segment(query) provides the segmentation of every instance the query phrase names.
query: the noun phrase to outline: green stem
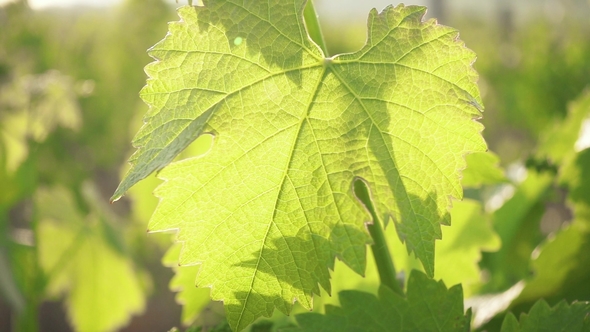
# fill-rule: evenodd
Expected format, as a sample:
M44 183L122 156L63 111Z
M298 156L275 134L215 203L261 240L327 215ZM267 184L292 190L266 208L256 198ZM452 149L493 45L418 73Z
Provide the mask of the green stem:
M356 196L364 205L370 213L372 218L372 224L368 224L367 228L373 240L371 247L378 271L381 284L385 285L398 294L404 296L403 292L397 280L395 268L393 262L382 227L370 197L368 188L365 182L360 179L356 179L354 183L354 192Z
M313 0L308 0L304 10L304 17L308 33L313 41L319 46L323 52L325 57L329 56L318 19L318 17L314 9Z

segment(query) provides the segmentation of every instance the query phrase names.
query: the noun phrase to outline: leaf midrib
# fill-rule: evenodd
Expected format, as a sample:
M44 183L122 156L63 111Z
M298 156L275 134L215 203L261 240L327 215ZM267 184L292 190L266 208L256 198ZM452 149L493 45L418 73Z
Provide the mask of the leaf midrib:
M313 102L319 91L319 85L323 82L326 71L326 67L323 67L321 75L318 75L318 80L315 86L314 92L310 97L306 111L304 115L302 115L297 132L294 137L289 150L290 154L286 161L286 166L284 169L280 184L277 187L277 194L274 201L274 205L272 211L272 216L269 222L263 238L262 247L260 251L252 277L252 280L241 311L237 321L239 330L245 309L246 309L249 297L253 290L254 283L257 275L264 250L265 244L268 239L268 235L273 224L274 224L277 210L277 205L279 201L279 197L285 181L288 177L288 173L292 162L296 145L299 139L303 124L306 120L312 107ZM292 254L293 260L295 264L295 257ZM300 275L299 274L300 280L303 280ZM277 229L281 230L277 225Z

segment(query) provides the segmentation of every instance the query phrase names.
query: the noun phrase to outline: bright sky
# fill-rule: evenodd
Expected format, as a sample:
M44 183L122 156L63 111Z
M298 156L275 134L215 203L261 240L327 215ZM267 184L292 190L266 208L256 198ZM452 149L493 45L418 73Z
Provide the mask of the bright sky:
M42 9L52 7L67 7L76 5L80 5L98 7L105 7L117 4L124 0L28 0L30 7L34 9ZM0 0L0 6L6 3L17 1L15 0ZM188 3L188 0L178 0L179 5ZM165 0L171 3L175 3L175 0Z
M316 3L316 9L321 18L351 21L358 24L358 20L366 21L366 15L372 7L381 10L390 4L396 5L402 3L428 6L433 1L439 0L314 0ZM509 3L513 0L476 1L470 0L445 0L448 12L461 8L463 12L492 13L496 13L498 3ZM66 7L76 5L94 6L101 7L110 6L121 2L124 0L28 0L30 6L34 9L42 9L50 7ZM520 0L513 3L522 4L528 4L531 6L512 6L515 7L524 7L520 9L530 10L529 7L538 8L544 6L539 6L539 0ZM552 4L560 5L560 0L544 0L545 7ZM178 6L187 4L189 0L178 0ZM0 6L6 3L17 0L0 0ZM165 0L175 5L176 0ZM555 11L551 8L551 12Z
M79 4L93 6L108 6L120 2L120 0L28 0L29 5L34 9L41 9L49 7L65 7ZM16 1L14 0L0 0L0 5L10 2Z
M365 12L374 7L380 10L389 4L398 2L400 1L384 0L366 0L362 1L354 0L341 0L337 1L333 0L316 0L318 3L318 7L324 7L344 9L345 7L347 12L355 12L358 10L362 10ZM34 9L41 9L51 7L65 7L75 5L100 6L107 6L119 3L123 0L28 0L30 6ZM424 5L428 4L429 0L415 0L411 3ZM0 5L9 2L16 0L0 0ZM188 0L178 0L179 4L186 4ZM176 0L166 0L172 3ZM334 6L335 2L339 6Z

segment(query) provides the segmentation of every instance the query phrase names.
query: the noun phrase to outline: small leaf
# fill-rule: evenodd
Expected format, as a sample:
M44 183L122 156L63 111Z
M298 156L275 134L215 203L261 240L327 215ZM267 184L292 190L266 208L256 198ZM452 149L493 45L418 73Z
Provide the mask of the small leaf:
M173 245L168 251L163 259L163 265L173 268L175 274L170 283L170 290L178 292L176 298L177 302L182 305L182 313L181 320L184 325L190 325L195 322L200 313L210 302L210 288L196 288L196 275L199 269L199 266L178 266L178 258L180 251L180 245Z
M588 198L590 194L589 188L590 184L590 149L587 149L568 157L566 162L560 169L560 183L566 185L569 191L568 199L572 205L575 215L571 224L564 226L552 237L538 248L532 263L534 275L528 282L520 295L513 304L531 302L540 298L553 299L558 298L581 299L588 299L590 295L590 285L587 281L590 277L590 256L585 253L590 252L590 202Z
M528 314L521 314L519 323L511 312L507 315L501 328L501 332L562 332L585 332L590 330L590 302L575 302L569 305L564 301L562 301L552 308L543 300L539 300L531 309Z
M75 83L71 77L62 74L56 70L51 70L39 75L30 75L18 77L9 85L0 90L0 107L3 111L0 115L0 145L4 146L3 150L7 171L14 172L26 158L29 152L29 140L43 142L51 132L60 127L78 130L81 125L81 112L78 105L75 89Z
M573 102L568 105L568 115L563 121L556 124L542 136L537 154L540 157L549 157L553 163L561 163L567 161L576 151L576 144L579 139L581 132L583 123L590 120L590 90L587 90Z
M499 160L498 156L489 151L487 152L481 152L470 154L466 156L467 167L463 172L462 185L465 187L472 187L476 188L485 185L496 184L506 182L508 181L504 174L503 170L498 166Z
M538 299L558 296L559 292L564 292L572 294L574 298L587 299L590 294L590 286L588 282L590 275L590 258L587 254L590 250L590 220L574 220L574 222L561 230L554 237L538 248L538 256L532 262L533 276L528 282L518 298L514 300L513 305L525 302L532 302Z
M590 221L590 193L590 147L578 153L565 164L560 172L560 176L559 179L560 183L567 186L569 190L569 194L568 199L573 206L578 216L584 217Z
M99 220L95 217L84 218L78 210L69 192L62 188L38 190L35 198L40 220L38 226L38 247L40 264L49 279L48 294L54 296L67 292L66 299L67 311L74 327L81 331L108 331L124 325L132 315L143 311L145 304L145 298L140 275L134 270L133 262L113 247Z
M339 293L341 307L326 305L325 315L314 313L301 314L296 316L299 327L292 330L295 331L401 331L464 331L469 328L470 314L465 314L463 310L463 297L460 284L447 289L443 283L435 281L426 277L423 273L413 270L408 281L407 299L403 298L384 286L379 289L379 297L368 293L357 291L343 291Z
M466 296L471 295L472 287L481 284L481 271L478 265L482 256L482 251L491 252L498 250L501 246L500 238L493 230L488 216L483 213L481 204L476 201L466 199L460 202L454 202L451 212L453 223L452 227L443 228L443 239L437 243L436 252L436 271L435 278L444 280L446 284L455 284L462 283Z

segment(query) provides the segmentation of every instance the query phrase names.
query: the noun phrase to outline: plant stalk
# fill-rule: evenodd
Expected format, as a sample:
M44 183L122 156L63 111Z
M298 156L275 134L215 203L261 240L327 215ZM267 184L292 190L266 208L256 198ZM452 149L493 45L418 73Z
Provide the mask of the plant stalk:
M354 192L356 196L365 206L371 215L373 223L366 225L373 240L371 247L378 271L381 284L385 285L398 294L404 296L402 289L396 277L396 272L390 252L387 243L384 232L370 197L369 191L367 185L363 180L357 179L354 183Z
M313 0L308 0L306 5L304 9L304 18L306 25L308 33L312 40L320 47L323 52L325 57L329 57L328 51L326 46L318 19L318 17L313 4Z

